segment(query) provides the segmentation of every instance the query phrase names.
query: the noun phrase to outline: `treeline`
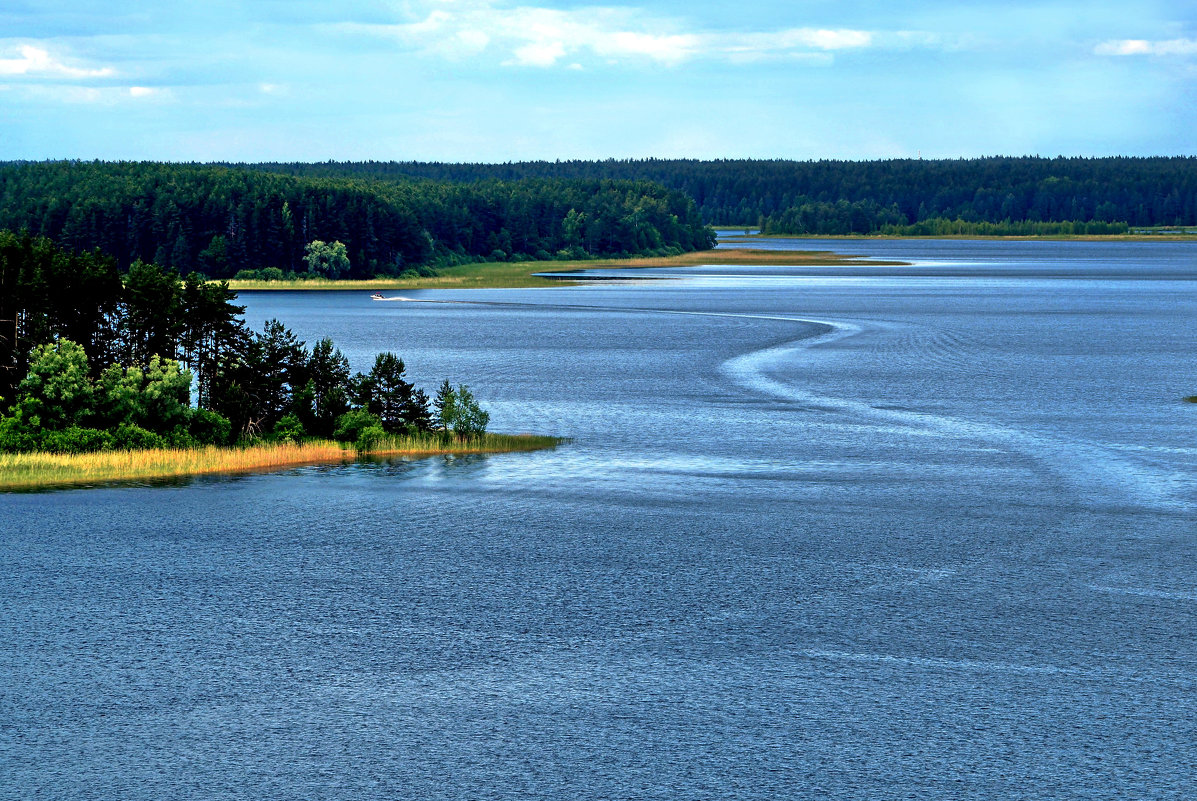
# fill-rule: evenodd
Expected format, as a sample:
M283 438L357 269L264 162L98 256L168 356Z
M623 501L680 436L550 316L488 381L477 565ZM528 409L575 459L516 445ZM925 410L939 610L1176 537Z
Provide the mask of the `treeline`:
M1054 222L1016 221L1006 220L996 223L935 218L908 225L883 225L880 230L883 235L904 236L1100 236L1127 234L1130 226L1123 222L1072 221Z
M759 221L759 229L762 234L801 235L844 235L877 233L894 236L1045 236L1126 234L1130 227L1124 222L1085 221L1071 220L1062 221L1002 220L994 222L935 217L908 224L897 206L883 207L872 201L849 202L842 200L835 203L805 203Z
M598 179L502 181L488 180L465 185L414 179L379 181L369 175L301 176L247 167L187 164L66 161L0 164L0 229L27 231L78 251L98 249L123 268L139 260L169 267L182 274L194 271L224 279L243 269L303 270L307 246L314 241L344 243L349 261L347 278L431 272L437 265L477 259L516 260L674 253L713 247L713 237L690 198L650 182Z
M706 223L718 225L769 225L779 231L792 209L815 204L859 204L850 217L850 233L876 233L884 225L909 225L933 219L959 220L970 223L1033 222L1123 222L1135 227L1197 224L1197 157L1091 158L992 157L955 160L896 159L871 161L699 160L626 160L463 164L396 162L297 164L261 164L256 167L290 175L356 177L394 181L421 178L437 181L472 182L492 180L555 179L609 179L653 181L693 197ZM828 228L794 233L837 233L845 218L826 214Z
M76 253L56 247L49 239L0 231L0 451L50 450L71 452L113 448L180 447L208 444L224 445L261 438L291 439L315 436L362 442L392 434L447 430L464 437L484 433L488 419L466 387L444 383L434 400L405 379L405 363L392 353L379 354L370 372L351 375L347 358L326 338L310 348L277 320L268 321L260 333L247 330L227 283L208 283L196 272L183 279L169 269L138 261L122 277L113 258L98 251Z

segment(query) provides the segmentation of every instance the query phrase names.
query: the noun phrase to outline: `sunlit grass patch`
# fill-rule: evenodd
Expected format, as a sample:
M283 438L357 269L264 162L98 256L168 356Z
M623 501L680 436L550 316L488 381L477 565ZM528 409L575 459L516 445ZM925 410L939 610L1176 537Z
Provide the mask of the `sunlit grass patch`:
M209 447L190 449L117 450L81 454L19 453L0 453L0 490L18 490L60 486L87 485L126 481L147 481L190 476L252 472L309 464L352 462L360 454L352 448L334 441L313 440L301 443L270 443L238 448ZM475 440L444 440L438 433L409 437L397 437L381 441L363 455L419 457L446 454L498 453L552 448L563 442L560 438L529 435L487 434Z
M528 434L510 435L506 434L487 433L478 438L460 439L433 434L391 437L377 441L368 451L368 455L387 456L496 453L526 451L553 448L565 441L561 438Z

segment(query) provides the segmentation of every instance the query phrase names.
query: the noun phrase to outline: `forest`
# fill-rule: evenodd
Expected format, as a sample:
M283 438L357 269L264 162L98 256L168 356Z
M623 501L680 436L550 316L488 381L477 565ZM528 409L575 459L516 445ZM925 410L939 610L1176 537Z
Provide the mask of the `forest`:
M114 259L98 250L76 252L59 247L46 238L0 231L0 452L83 452L96 450L226 445L263 439L294 441L311 436L355 442L397 434L416 434L438 430L467 438L485 433L488 418L466 386L444 382L433 399L406 379L404 362L393 353L380 353L369 373L351 375L347 358L326 338L309 347L278 321L268 321L261 332L248 331L226 282L212 282L195 272L182 279L171 269L137 260L123 276Z
M628 160L460 164L402 162L207 164L62 161L0 164L0 229L27 231L78 251L98 249L125 269L138 260L171 268L183 276L195 270L213 278L231 278L243 270L358 278L386 275L433 275L442 266L472 261L515 261L673 254L713 247L712 225L759 226L764 233L829 235L885 233L895 235L1116 234L1140 227L1197 226L1197 158L1080 158L992 157L955 160L806 161L760 160ZM342 243L345 257L335 275L310 271L312 243Z
M899 159L864 161L716 160L712 161L663 159L469 164L390 162L257 164L256 169L310 177L349 177L396 182L418 179L467 183L534 179L651 181L693 198L706 224L760 227L779 233L812 234L879 233L884 225L905 226L931 220L997 224L1002 222L1123 223L1130 227L1197 226L1197 157L1093 158L988 157L950 160ZM818 211L802 215L803 205Z
M80 252L99 248L123 269L140 260L171 268L182 276L196 270L212 278L230 278L241 270L302 271L311 242L343 243L349 264L342 278L434 273L438 265L484 260L521 261L595 256L666 255L713 247L714 234L702 221L691 198L648 181L578 179L484 180L467 184L416 179L380 181L369 175L324 176L292 175L248 167L188 164L62 161L0 164L0 229L28 232Z

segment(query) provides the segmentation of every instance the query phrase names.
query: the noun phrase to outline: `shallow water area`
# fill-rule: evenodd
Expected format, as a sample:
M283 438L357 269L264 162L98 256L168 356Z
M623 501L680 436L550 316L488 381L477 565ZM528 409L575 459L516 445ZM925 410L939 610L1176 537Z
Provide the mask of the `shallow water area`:
M363 371L380 349L399 352L414 380L430 391L445 377L468 384L492 414L491 429L572 437L555 451L309 467L174 485L0 495L0 798L862 798L1187 798L1197 794L1191 747L1197 733L1197 406L1181 400L1197 391L1197 250L1189 243L754 240L751 246L855 253L911 265L719 266L601 272L622 280L529 290L404 291L414 301L373 303L368 292L243 293L251 326L276 316L309 342L329 335Z

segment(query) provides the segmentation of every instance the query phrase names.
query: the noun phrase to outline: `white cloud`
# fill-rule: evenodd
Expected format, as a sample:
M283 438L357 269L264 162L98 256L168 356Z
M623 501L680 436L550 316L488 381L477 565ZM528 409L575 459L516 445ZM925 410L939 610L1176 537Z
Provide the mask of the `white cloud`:
M17 46L15 57L0 57L0 75L13 76L32 76L82 78L94 78L111 76L115 71L111 68L92 68L74 67L55 57L46 49L29 44Z
M590 7L559 9L535 6L504 6L496 0L433 0L423 16L414 21L390 25L343 24L335 26L339 31L389 37L417 47L425 53L452 58L473 56L493 48L508 65L543 68L562 65L573 69L585 55L611 62L638 61L669 66L704 58L738 62L771 58L829 58L833 52L880 46L908 47L928 44L931 37L917 32L902 32L880 36L866 30L799 27L774 32L730 33L685 30L679 21L650 16L632 8Z
M552 41L546 42L536 42L519 47L514 51L515 59L514 63L524 66L546 67L554 65L557 61L566 54L566 50L562 42Z
M1197 40L1189 39L1176 39L1155 41L1136 39L1112 40L1101 43L1096 47L1094 52L1099 55L1118 56L1152 55L1159 56L1182 55L1192 55L1197 54Z
M37 100L63 104L110 107L152 101L170 101L175 99L172 89L138 86L90 86L68 83L26 83L8 87L20 96Z

